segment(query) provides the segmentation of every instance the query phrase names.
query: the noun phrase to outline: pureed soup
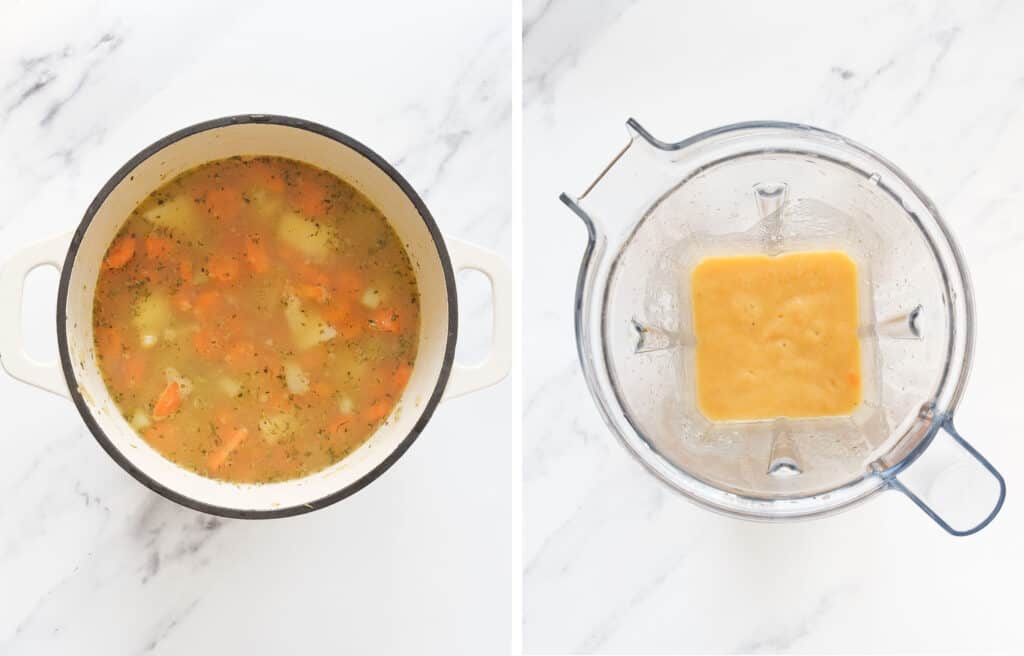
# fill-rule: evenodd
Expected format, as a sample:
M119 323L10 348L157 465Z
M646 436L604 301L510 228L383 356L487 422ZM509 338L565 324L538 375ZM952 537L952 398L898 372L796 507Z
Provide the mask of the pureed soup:
M691 275L691 284L696 354L698 407L708 419L720 421L768 419L778 417L803 418L851 414L862 401L859 331L859 311L856 263L845 253L834 251L808 251L771 257L764 255L709 257L698 263Z
M96 288L93 319L97 353L104 380L121 413L151 446L175 463L208 477L237 482L272 482L304 476L334 464L363 443L391 413L411 375L419 334L419 303L415 275L400 240L379 210L353 187L332 174L298 161L274 157L236 157L210 162L182 174L155 191L134 209L106 252Z

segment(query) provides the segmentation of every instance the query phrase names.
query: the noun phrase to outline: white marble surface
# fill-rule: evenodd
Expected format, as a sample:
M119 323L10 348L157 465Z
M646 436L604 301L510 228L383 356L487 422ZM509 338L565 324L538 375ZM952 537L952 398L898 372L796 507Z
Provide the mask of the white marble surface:
M1024 479L1019 413L1024 242L1024 181L1020 165L1024 134L1024 4L1013 2L591 2L583 0L528 0L524 12L524 249L528 256L524 294L529 346L524 355L524 646L528 652L875 653L999 651L1019 654L1024 647L1024 625L1019 618L1024 522L1018 482ZM729 122L768 118L805 122L848 135L894 160L935 200L960 241L975 283L979 321L975 365L957 425L1007 476L1010 493L1001 517L975 538L949 538L904 499L890 492L834 518L797 524L761 525L718 517L687 502L653 480L607 432L587 392L575 358L571 315L574 284L585 237L583 226L556 198L562 190L577 196L627 140L623 122L632 115L661 139L674 140Z
M496 387L442 405L416 444L382 478L348 500L308 516L262 523L204 517L149 492L112 462L92 439L70 403L0 375L0 402L5 418L0 439L0 654L274 653L423 654L504 654L517 631L514 615L519 579L519 373ZM176 128L219 115L253 112L292 114L325 123L359 138L394 163L423 195L445 233L490 246L518 265L521 239L518 221L519 8L506 0L413 2L98 2L13 0L0 4L0 260L28 242L74 227L102 183L135 152ZM476 283L462 300L464 351L478 354L486 350L487 297ZM53 290L27 300L32 347L54 353Z

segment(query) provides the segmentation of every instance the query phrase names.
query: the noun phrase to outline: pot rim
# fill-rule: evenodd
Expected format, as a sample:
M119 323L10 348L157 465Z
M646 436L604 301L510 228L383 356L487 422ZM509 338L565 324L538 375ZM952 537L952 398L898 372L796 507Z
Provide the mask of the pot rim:
M361 490L383 474L406 452L422 431L440 402L453 366L458 328L458 306L454 272L443 237L434 219L422 199L404 177L387 161L367 146L346 134L315 122L289 116L269 114L243 114L222 117L200 122L178 130L150 144L127 161L103 186L89 205L72 238L62 267L57 296L57 334L59 359L72 401L95 439L113 460L135 479L151 490L176 503L204 513L238 519L266 519L299 515L329 506ZM435 245L444 275L446 293L449 300L447 338L438 380L417 421L400 443L378 464L363 476L342 488L311 502L267 510L247 510L210 504L163 485L135 466L131 459L116 447L93 416L91 407L79 389L72 362L67 333L67 303L72 269L83 238L96 214L111 192L142 163L178 141L197 134L226 127L247 124L268 124L309 131L328 138L359 153L387 175L413 204L424 223Z

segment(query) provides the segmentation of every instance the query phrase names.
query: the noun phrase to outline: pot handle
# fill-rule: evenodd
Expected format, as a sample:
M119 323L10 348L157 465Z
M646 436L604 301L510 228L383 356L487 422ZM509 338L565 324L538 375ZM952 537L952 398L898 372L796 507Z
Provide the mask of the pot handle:
M5 318L0 324L0 365L14 378L66 398L70 398L65 378L59 360L47 363L36 361L25 352L22 337L22 299L25 279L29 272L40 266L51 266L61 271L71 238L71 234L64 234L29 246L12 256L0 270L0 307L5 309Z
M966 536L976 533L988 525L1000 511L1005 500L1006 486L1002 475L956 431L951 417L941 423L939 431L914 462L919 463L908 469L909 465L881 474L888 486L904 494L941 527L953 536ZM944 515L955 515L962 521L954 522L969 527L956 529L933 506L945 507ZM980 475L990 476L996 484L988 483L988 494L978 494ZM946 456L938 455L939 464L929 463L931 452L946 450ZM937 440L944 437L945 445L936 450ZM926 490L931 502L922 498L920 490ZM920 467L923 476L917 477L915 473ZM914 483L908 482L912 475L915 479ZM942 503L935 503L936 496ZM970 473L966 468L975 470Z
M518 326L517 301L515 279L511 271L500 256L493 252L460 240L450 239L446 241L453 268L457 272L468 269L479 271L491 281L493 304L492 330L493 340L490 354L481 364L470 366L454 364L444 395L445 400L453 398L494 385L507 376L512 366L517 344Z

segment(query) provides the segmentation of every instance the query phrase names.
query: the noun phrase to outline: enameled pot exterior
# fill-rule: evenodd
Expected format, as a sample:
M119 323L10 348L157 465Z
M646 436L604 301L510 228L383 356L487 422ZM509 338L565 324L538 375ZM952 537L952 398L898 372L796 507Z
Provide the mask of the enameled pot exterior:
M376 479L407 450L423 429L440 401L497 383L509 372L514 352L513 280L510 272L495 254L467 243L444 239L422 199L392 166L363 144L337 131L302 119L265 115L244 115L213 120L183 129L149 146L124 165L99 192L73 235L64 235L26 249L7 263L0 275L0 300L7 308L19 308L24 275L37 266L48 265L62 269L56 307L59 363L36 363L23 353L18 310L0 328L0 363L15 377L55 393L70 396L97 441L117 463L146 486L179 503L204 512L233 517L262 518L294 515L321 508L352 494ZM391 416L377 432L352 454L325 470L300 479L272 484L236 484L205 478L171 463L146 444L122 417L104 385L93 348L92 307L95 285L105 250L134 206L167 180L204 162L237 155L273 155L296 159L332 172L357 188L381 209L402 241L413 265L421 297L421 324L418 354L410 381ZM478 367L462 367L453 363L459 318L454 272L463 269L477 269L490 278L494 297L494 341L490 357Z

